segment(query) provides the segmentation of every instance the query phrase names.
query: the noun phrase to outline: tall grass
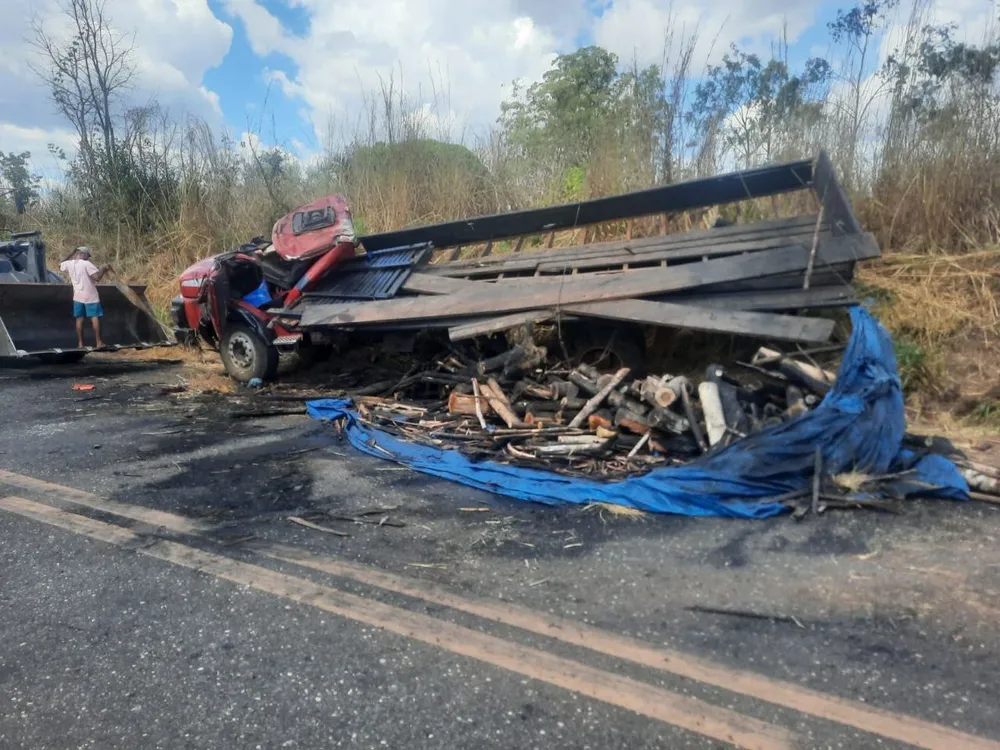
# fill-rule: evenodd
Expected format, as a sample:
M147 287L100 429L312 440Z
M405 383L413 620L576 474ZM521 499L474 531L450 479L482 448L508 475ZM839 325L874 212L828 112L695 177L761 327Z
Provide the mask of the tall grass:
M885 251L899 254L865 272L866 282L888 288L886 316L896 330L933 344L971 325L992 336L1000 323L995 303L994 247L1000 242L1000 102L993 68L988 77L950 75L936 80L920 67L927 61L927 2L916 0L907 11L895 57L883 68L876 53L880 35L832 47L826 60L832 76L802 81L801 102L788 112L748 97L696 118L698 87L711 76L693 65L696 37L669 34L658 71L657 110L635 96L616 116L595 124L586 157L568 164L558 156L571 148L528 148L501 122L477 137L452 120L453 105L439 81L428 97L412 98L394 76L366 95L356 118L333 127L323 153L308 164L254 136L238 144L197 121L155 122L161 148L155 155L177 178L169 199L151 196L152 215L96 223L72 181L53 191L26 216L11 218L9 228L41 227L56 258L79 243L91 245L129 280L147 283L153 304L163 307L176 292L176 277L189 263L270 231L273 220L292 207L332 191L347 195L361 233L610 194L764 162L809 156L822 147L832 152L864 227L875 233ZM801 206L777 202L750 202L721 210L730 218L752 220ZM621 222L556 240L560 243L623 235L629 228ZM634 236L660 231L659 218L632 222ZM699 215L671 218L672 230L690 229L705 219ZM788 47L779 43L769 64L788 67ZM996 29L987 29L978 50L996 48ZM941 84L928 95L928 80Z

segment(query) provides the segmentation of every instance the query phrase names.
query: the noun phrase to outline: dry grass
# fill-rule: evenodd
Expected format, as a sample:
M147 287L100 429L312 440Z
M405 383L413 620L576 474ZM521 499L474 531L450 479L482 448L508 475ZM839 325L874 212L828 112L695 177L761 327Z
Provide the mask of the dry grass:
M858 279L876 293L878 318L893 332L907 335L922 344L937 345L956 335L974 333L982 336L983 345L989 345L1000 333L1000 308L995 295L1000 289L1000 247L977 252L955 255L890 253L878 261L859 267Z
M852 493L856 493L862 490L871 480L873 476L857 471L852 471L839 474L833 477L835 483L841 488Z
M648 515L645 511L625 506L600 502L598 503L590 503L583 507L583 512L590 512L597 513L603 521L606 514L612 518L638 522L646 519Z

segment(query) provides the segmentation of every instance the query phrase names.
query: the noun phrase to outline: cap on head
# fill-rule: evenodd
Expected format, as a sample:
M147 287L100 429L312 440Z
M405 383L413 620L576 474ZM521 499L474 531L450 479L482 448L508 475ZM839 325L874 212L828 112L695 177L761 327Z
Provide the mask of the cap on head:
M77 248L76 252L77 254L87 258L91 257L92 254L91 249L85 246L82 246Z

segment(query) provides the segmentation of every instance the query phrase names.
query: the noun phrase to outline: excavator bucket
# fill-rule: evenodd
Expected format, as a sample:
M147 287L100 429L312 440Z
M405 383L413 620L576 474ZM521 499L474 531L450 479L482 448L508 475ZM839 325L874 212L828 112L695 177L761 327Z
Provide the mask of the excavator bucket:
M98 350L78 348L73 316L72 286L64 283L0 283L0 357L14 357L69 354ZM141 307L130 300L117 285L98 285L104 315L101 319L102 338L106 346L101 351L113 351L126 348L146 348L174 343L166 330L152 315L144 294L145 286L130 286ZM93 345L93 335L89 320L85 324L85 343Z

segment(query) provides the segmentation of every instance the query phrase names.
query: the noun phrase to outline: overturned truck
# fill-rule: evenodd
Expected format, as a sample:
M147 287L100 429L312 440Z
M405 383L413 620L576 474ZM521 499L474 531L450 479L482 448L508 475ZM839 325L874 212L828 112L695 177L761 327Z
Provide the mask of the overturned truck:
M78 348L72 313L73 286L46 267L45 246L38 231L12 234L9 241L0 242L0 358L36 357L50 363L66 363L78 361L97 348ZM145 287L101 284L99 288L104 315L101 322L102 332L106 345L101 351L147 348L171 343L169 332L157 321L144 297Z
M334 195L297 210L277 223L271 237L197 264L184 273L173 312L180 336L199 336L219 348L230 374L242 380L273 377L281 349L306 353L323 348L333 333L445 329L452 341L487 335L533 322L558 320L579 350L612 345L623 364L640 370L644 326L676 327L802 342L824 342L832 335L834 321L802 313L854 303L852 282L855 263L880 255L872 235L862 232L826 153L815 158L696 180L600 199L424 226L355 238L346 201ZM794 216L743 223L718 222L702 229L668 233L672 217L731 203L797 192L804 193L806 210ZM608 242L587 241L596 233L589 228L617 223L627 238ZM650 236L632 237L636 219L659 215L658 230ZM582 235L583 241L574 247L553 247L557 233Z

